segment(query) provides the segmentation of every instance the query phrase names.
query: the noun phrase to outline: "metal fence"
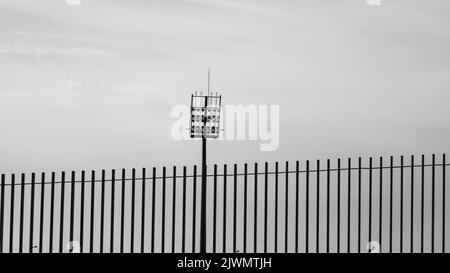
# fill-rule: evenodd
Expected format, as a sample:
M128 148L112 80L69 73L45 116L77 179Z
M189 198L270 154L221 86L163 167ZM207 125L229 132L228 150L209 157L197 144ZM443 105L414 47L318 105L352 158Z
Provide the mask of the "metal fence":
M418 160L413 157L384 158L350 160L303 162L242 165L223 166L220 171L216 164L207 170L207 225L206 236L207 252L248 253L284 252L297 253L322 252L446 252L447 238L446 166L445 155L441 155L438 163L434 154L427 163L423 154ZM199 251L200 195L201 174L194 165L192 170L163 167L159 173L156 168L125 171L80 172L41 174L1 175L0 202L0 249L1 253L24 252L46 253L67 252L101 253L105 252L190 253Z

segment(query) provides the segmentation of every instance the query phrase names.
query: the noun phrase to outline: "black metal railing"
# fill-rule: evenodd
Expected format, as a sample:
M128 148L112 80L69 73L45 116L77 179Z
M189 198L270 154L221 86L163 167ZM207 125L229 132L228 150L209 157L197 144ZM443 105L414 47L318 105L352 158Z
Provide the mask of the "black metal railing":
M418 162L415 157L390 157L387 166L381 157L376 160L370 158L364 165L362 159L331 162L327 159L324 168L322 162L286 162L281 166L277 161L270 170L267 161L260 171L258 163L254 163L252 170L248 164L241 166L234 164L231 172L225 164L220 174L216 164L207 172L207 230L207 252L262 253L288 252L293 253L327 252L446 252L447 213L446 162L444 154L437 163L435 154L427 164L423 154ZM146 168L129 172L123 169L118 177L115 170L85 173L81 172L41 174L1 175L0 202L0 249L1 253L24 252L48 253L63 252L144 252L173 253L198 252L200 248L200 186L201 174L194 165L191 173L183 166L181 175L174 166L170 174L165 166L160 173L153 167L150 176Z

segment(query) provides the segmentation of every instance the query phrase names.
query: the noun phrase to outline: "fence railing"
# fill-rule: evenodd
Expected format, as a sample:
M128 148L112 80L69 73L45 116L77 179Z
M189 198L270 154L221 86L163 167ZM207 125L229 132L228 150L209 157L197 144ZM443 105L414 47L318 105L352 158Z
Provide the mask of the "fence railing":
M220 173L217 165L209 166L207 177L207 252L256 253L289 252L293 253L330 252L446 252L447 218L446 158L444 153L437 163L435 154L426 163L424 154L418 159L413 156L369 159L326 161L262 164L222 166ZM186 166L181 169L164 167L158 172L156 168L126 171L76 172L1 175L0 202L0 249L1 253L24 252L48 253L63 252L137 252L190 253L199 251L201 174L194 165L189 174Z

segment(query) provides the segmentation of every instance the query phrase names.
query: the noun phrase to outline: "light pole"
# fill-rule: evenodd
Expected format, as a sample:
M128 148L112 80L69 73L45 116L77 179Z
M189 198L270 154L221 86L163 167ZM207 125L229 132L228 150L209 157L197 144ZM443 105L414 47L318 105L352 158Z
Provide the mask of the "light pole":
M215 95L210 93L210 70L208 70L208 90L206 95L195 92L191 97L191 109L190 132L191 138L202 138L202 174L201 197L201 212L200 235L200 253L206 253L206 206L207 184L206 144L208 138L215 139L219 137L220 127L220 118L221 96L216 93Z

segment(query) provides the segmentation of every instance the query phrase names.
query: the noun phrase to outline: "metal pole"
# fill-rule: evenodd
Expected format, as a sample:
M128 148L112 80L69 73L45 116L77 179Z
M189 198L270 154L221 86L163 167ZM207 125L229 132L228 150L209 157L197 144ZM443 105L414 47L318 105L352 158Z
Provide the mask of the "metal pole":
M202 182L201 203L201 219L200 240L200 253L206 253L206 195L207 191L206 174L206 139L204 135L202 138Z
M206 195L207 191L206 178L206 134L207 112L208 101L209 91L209 69L208 71L208 96L205 97L205 108L203 120L202 144L202 175L201 198L201 212L200 235L200 253L206 253Z
M207 96L205 96L204 109L203 123L202 142L202 175L201 198L201 212L200 235L200 253L206 253L206 208L207 186L207 177L206 154L206 139L207 129L206 127L208 119L207 109L208 107L208 101L210 93L210 69L208 69L208 79L207 92Z

